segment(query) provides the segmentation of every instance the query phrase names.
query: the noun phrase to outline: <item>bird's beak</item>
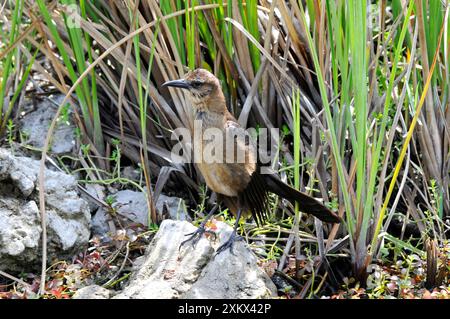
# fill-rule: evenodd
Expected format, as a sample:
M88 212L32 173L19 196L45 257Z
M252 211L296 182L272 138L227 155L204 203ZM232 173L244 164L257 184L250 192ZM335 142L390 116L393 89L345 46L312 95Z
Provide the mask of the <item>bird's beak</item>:
M190 87L188 83L185 79L180 79L176 80L168 81L163 84L162 83L162 87L175 87L180 88L187 89Z

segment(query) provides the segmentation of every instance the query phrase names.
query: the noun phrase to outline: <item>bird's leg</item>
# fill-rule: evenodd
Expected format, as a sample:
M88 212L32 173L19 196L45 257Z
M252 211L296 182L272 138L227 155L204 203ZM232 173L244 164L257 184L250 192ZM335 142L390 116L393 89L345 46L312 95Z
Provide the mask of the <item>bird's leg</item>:
M191 236L186 240L180 243L179 250L185 244L191 241L192 241L192 246L195 247L198 242L203 234L206 233L210 233L214 235L215 237L217 236L214 232L208 231L204 228L209 219L213 216L217 209L218 209L219 205L216 203L215 205L204 219L200 225L199 225L198 229L191 233L186 234L185 236Z
M226 249L230 249L231 253L234 254L233 251L233 245L236 240L242 240L242 237L241 237L236 234L237 228L239 224L239 220L240 220L242 212L240 208L237 213L236 221L232 232L228 240L222 245L217 249L216 254L217 255L222 252L226 250Z

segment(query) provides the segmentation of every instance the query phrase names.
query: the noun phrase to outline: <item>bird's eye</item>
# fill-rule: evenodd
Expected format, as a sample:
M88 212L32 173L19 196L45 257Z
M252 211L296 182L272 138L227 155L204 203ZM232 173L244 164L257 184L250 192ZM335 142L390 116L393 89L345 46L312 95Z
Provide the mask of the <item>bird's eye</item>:
M195 88L195 89L199 88L202 84L203 83L199 82L196 81L191 83L191 87Z

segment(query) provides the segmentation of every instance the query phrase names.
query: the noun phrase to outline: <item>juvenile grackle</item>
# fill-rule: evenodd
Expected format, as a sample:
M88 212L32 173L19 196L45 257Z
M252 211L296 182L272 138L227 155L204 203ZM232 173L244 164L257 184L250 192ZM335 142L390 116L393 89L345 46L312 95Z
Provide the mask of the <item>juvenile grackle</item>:
M228 241L217 249L217 254L228 248L232 249L233 243L236 239L236 230L242 213L251 213L254 219L260 224L266 220L266 213L268 209L268 193L272 192L293 203L297 202L301 211L312 215L325 222L334 223L340 223L341 219L336 214L312 197L296 190L286 184L275 174L262 174L257 162L257 147L246 131L241 127L231 113L227 110L225 99L218 79L208 71L203 69L196 69L186 74L184 78L163 83L163 87L172 87L186 89L194 111L194 119L200 122L202 133L211 128L222 135L221 145L223 149L222 153L217 152L214 160L202 157L197 163L198 168L202 174L208 187L217 194L217 203L224 203L236 217L235 227ZM220 143L215 139L205 139L203 134L194 134L194 150L197 146L200 154L204 154L203 150L216 146ZM194 245L205 231L205 223L217 210L219 204L216 204L199 228L188 240L184 241L181 245L192 240Z

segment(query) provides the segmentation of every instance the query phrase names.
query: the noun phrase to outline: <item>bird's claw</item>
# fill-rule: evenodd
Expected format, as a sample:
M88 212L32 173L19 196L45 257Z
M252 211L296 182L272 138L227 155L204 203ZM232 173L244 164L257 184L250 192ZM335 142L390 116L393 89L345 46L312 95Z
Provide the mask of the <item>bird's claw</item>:
M238 235L234 232L233 231L229 239L222 245L218 248L216 252L216 256L227 249L230 249L231 254L235 255L233 250L233 246L235 241L240 241L244 238Z
M184 235L186 236L190 236L190 237L182 242L181 243L179 247L179 251L182 247L182 246L189 242L191 242L192 247L195 248L197 244L201 238L203 234L207 233L208 234L213 235L215 241L216 237L217 239L217 235L215 232L208 230L206 230L204 226L200 226L198 229L193 232Z

